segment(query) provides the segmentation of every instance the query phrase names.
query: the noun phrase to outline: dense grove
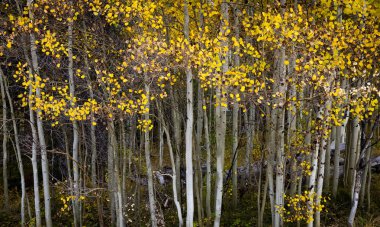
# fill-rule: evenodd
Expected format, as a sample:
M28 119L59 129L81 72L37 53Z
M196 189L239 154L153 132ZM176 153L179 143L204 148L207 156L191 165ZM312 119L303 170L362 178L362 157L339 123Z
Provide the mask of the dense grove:
M379 179L373 169L380 165L376 143L379 138L379 106L380 2L375 0L260 0L146 0L2 0L0 4L0 60L2 160L2 183L0 223L27 226L184 226L316 226L331 225L340 220L349 226L359 225L370 215L378 218L379 213L371 209L371 183ZM17 212L11 213L11 207L16 207Z

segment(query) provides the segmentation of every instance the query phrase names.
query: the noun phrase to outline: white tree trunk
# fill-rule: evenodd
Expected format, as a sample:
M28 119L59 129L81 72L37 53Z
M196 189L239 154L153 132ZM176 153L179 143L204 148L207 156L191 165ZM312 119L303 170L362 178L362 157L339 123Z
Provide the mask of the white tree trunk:
M284 185L285 163L285 149L284 145L285 141L285 131L284 127L285 119L285 106L286 96L285 98L286 90L286 83L285 79L286 75L284 63L285 59L285 48L283 47L279 50L279 55L277 61L277 83L279 93L284 96L279 98L276 104L278 105L276 110L277 114L277 125L276 130L277 134L275 140L278 144L276 150L276 188L275 201L276 207L281 208L284 204ZM275 226L279 226L282 225L281 217L279 212L275 212Z
M7 209L9 206L9 199L8 178L8 150L7 145L8 139L7 118L7 107L6 96L4 87L3 82L1 82L1 86L2 106L2 121L3 119L2 125L3 139L2 143L3 155L3 198L4 196L3 205L4 209ZM1 68L0 71L1 75L1 81L3 77L3 72Z
M354 221L356 214L360 192L362 188L362 178L364 173L364 169L366 168L368 164L365 160L367 153L369 150L371 146L371 141L374 135L374 130L378 125L380 115L378 115L376 121L372 127L371 130L370 135L362 142L366 143L361 146L360 153L358 162L355 166L357 169L357 173L355 170L355 182L352 201L352 205L349 217L348 218L348 226L352 227L353 225L354 227ZM360 134L365 135L364 131ZM357 137L361 137L360 135Z
M193 77L189 62L186 62L186 88L187 92L186 99L187 109L186 132L185 138L186 150L185 160L186 162L186 200L187 208L186 227L193 227L194 204L193 185L193 162L192 158L193 142L193 96ZM186 40L189 40L189 21L188 2L189 1L185 0L184 5L184 35Z
M177 178L177 174L174 154L169 130L167 126L164 118L162 114L162 110L161 106L157 101L157 107L159 114L160 121L162 125L166 138L169 151L170 159L173 173L172 176L173 184L172 182L173 198L174 202L177 209L178 222L180 227L183 226L183 219L182 214L181 205L178 199L177 184L176 182Z
M43 185L45 208L45 219L47 227L51 227L52 225L51 210L50 199L49 176L48 162L45 138L43 124L41 117L42 113L41 109L37 109L37 125L38 137L40 145L41 151L41 161L42 169ZM30 47L32 60L33 72L39 76L39 70L37 52L37 48L35 42L35 37L33 31L30 34ZM31 5L33 1L32 0L28 0L27 5L29 9L29 17L30 21L34 22L34 16ZM36 88L36 97L41 99L41 92L40 88Z
M73 130L73 140L72 149L73 161L74 189L74 194L75 196L73 208L74 220L76 220L74 223L75 226L79 226L80 214L80 202L79 198L80 196L79 173L79 169L78 165L79 161L79 153L78 149L79 143L79 129L77 120L72 120ZM75 87L73 67L73 22L71 21L68 25L68 56L69 62L68 69L69 79L69 83L70 99L71 97L70 104L71 108L75 108L74 96L75 98ZM69 2L72 4L72 1Z
M24 170L22 158L20 145L18 133L18 130L16 122L16 117L14 112L13 103L9 92L7 79L5 77L1 69L0 70L0 74L1 92L3 96L4 90L5 90L8 100L9 103L12 122L15 140L14 140L16 148L16 157L17 159L20 176L22 194L21 199L21 225L24 226L26 222L25 218L25 214L26 194L26 188L25 183Z
M223 181L225 146L226 122L226 107L224 106L226 101L222 100L225 98L224 93L223 85L219 85L216 89L216 108L215 112L216 132L216 172L217 170L216 179L216 187L215 212L214 227L220 226L220 222L222 209L223 187ZM228 2L221 2L221 33L224 34L228 28L228 19L229 15L228 10ZM221 54L222 66L222 77L228 70L228 60L227 51L223 51ZM228 43L225 39L220 42L222 50L228 49Z
M108 123L108 128L110 135L110 141L109 141L113 158L113 170L112 174L114 175L114 185L117 187L113 188L114 194L116 212L117 226L121 227L125 226L123 214L123 208L122 189L120 179L120 172L119 170L120 164L118 152L118 147L115 129L114 123L114 119L111 119Z
M356 116L353 120L352 128L353 126L351 141L349 157L349 163L348 180L350 188L352 188L352 193L351 195L353 200L353 196L355 185L356 165L358 150L359 138L360 128L359 124L359 120Z
M148 180L148 184L149 206L152 225L152 227L157 227L157 220L155 212L156 212L155 198L153 181L152 166L151 160L150 157L150 135L149 130L145 129L144 135L144 139L145 155L147 171ZM145 108L149 111L143 114L145 115L143 116L145 121L149 121L150 119L150 110L149 112L150 104L150 89L148 81L148 76L146 72L144 76L145 86L145 93L148 101L146 104Z

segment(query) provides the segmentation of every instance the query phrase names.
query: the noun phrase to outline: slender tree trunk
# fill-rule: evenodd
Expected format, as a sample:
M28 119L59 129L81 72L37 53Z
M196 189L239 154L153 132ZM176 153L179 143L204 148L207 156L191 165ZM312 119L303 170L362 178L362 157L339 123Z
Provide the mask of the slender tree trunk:
M108 138L107 149L107 173L108 177L107 178L107 182L109 197L109 205L111 224L115 226L115 209L116 205L115 190L115 183L114 164L115 166L113 155L113 151L111 139L111 133L107 133ZM108 124L107 129L107 130L111 130L109 125Z
M122 205L123 203L122 209L124 208L124 204L126 204L126 188L127 174L126 169L127 171L127 135L125 129L126 126L124 120L121 118L120 122L121 136L122 147L121 152L122 157L121 164L122 165L121 172L121 185L122 201Z
M276 207L282 208L284 204L283 198L284 190L284 185L285 163L285 156L284 158L285 152L284 148L285 132L284 126L285 116L285 108L284 104L285 104L286 97L281 97L278 101L278 105L279 109L277 111L277 125L276 132L277 130L276 140L278 144L276 151L276 203L275 201ZM286 93L286 83L285 79L286 75L284 64L285 58L285 50L283 46L279 53L279 57L277 61L277 65L278 69L277 70L278 78L277 78L279 85L279 93L285 95ZM282 221L279 212L275 212L275 226L280 226Z
M145 155L147 171L148 180L148 184L149 206L152 225L152 227L157 227L157 219L155 213L156 211L155 198L153 182L152 165L150 157L150 134L148 129L144 129L144 139ZM148 101L147 102L145 107L148 109L148 112L144 113L144 120L147 122L151 121L150 120L150 115L149 111L150 105L149 99L150 101L150 89L148 81L148 76L146 72L144 75L145 89L146 97Z
M233 136L232 155L231 154L232 162L232 187L233 207L236 208L237 206L238 200L238 196L237 167L237 163L238 135L238 125L239 105L237 101L235 101L233 105L233 123L232 121L233 127L232 125ZM238 92L234 93L237 94L237 93Z
M311 175L310 175L308 187L309 191L308 191L310 195L314 194L315 190L316 183L316 179L318 168L318 160L320 145L320 136L317 136L315 144L315 150L312 155L311 164ZM308 211L312 214L313 213L312 208L313 210L312 203L313 201L309 202L308 203L308 209L311 211ZM313 221L311 221L308 223L308 227L313 227Z
M214 227L220 226L220 222L222 209L223 187L223 176L225 148L226 121L226 100L224 88L221 83L216 89L216 109L215 113L216 143L216 172L217 170L216 179L216 187L215 212ZM229 7L227 2L221 2L221 32L224 36L228 28L229 20L229 14L228 9ZM228 70L229 63L228 62L228 51L224 51L221 53L222 71L221 78ZM228 43L226 39L222 39L220 43L222 50L228 50Z
M320 131L318 131L316 136L315 137L315 151L312 153L311 158L311 172L308 185L308 191L309 195L313 195L316 189L316 183L318 168L318 161L320 148L320 144L323 136L322 136ZM322 107L318 112L317 116L317 120L316 124L321 124L320 120L322 119L321 114L322 116ZM310 214L314 213L313 212L313 200L312 200L308 202L308 209ZM308 223L308 227L313 227L314 221L313 223L313 220Z
M365 160L366 163L369 163L364 170L363 176L362 189L360 195L359 205L364 208L364 206L365 194L368 193L366 189L367 185L367 181L371 181L371 178L369 178L369 174L368 174L371 168L370 160L371 158L372 149L370 147L366 155ZM367 205L369 205L368 203Z
M113 176L115 188L113 189L114 193L114 200L116 211L117 226L121 226L119 227L125 226L124 221L123 215L122 190L120 179L120 170L119 172L120 162L118 152L118 147L115 128L114 123L114 119L110 119L108 123L108 130L110 134L110 141L109 141L113 158L113 172L114 178Z
M205 139L205 143L207 155L206 160L206 211L207 217L211 217L211 188L212 190L211 181L212 176L211 167L211 150L209 132L209 125L208 121L207 110L203 110L204 117L204 121ZM203 100L203 106L206 106L206 103L204 97Z
M187 208L186 227L193 227L194 200L193 189L194 188L193 183L193 165L192 161L193 133L193 77L189 62L188 61L185 69L186 73L186 83L187 93L186 97L187 109L186 134L185 138L186 148L186 200ZM184 32L185 40L189 41L189 21L188 2L189 1L185 0L184 5Z
M176 175L177 175L174 153L173 151L171 139L169 130L167 126L164 118L162 114L162 109L161 105L157 102L157 107L159 114L159 116L166 138L169 151L170 158L172 169L173 174L172 176L173 184L172 182L173 196L174 202L177 209L178 222L180 227L183 226L183 220L181 208L181 204L179 202L178 198L177 185L176 181L177 179Z
M359 121L357 117L356 116L353 120L352 128L353 127L352 133L350 150L349 157L348 156L349 160L348 182L351 189L352 187L352 193L351 195L353 196L355 185L355 176L356 168L355 170L356 163L356 159L358 152L359 134L360 130Z
M367 155L371 146L371 141L374 135L374 131L375 127L378 127L380 115L377 115L376 120L373 124L370 131L370 134L367 138L365 135L364 128L366 127L362 127L363 131L362 130L361 135L357 136L360 137L361 143L359 159L356 166L355 167L357 168L357 172L355 172L355 183L352 202L352 205L349 217L348 218L348 226L352 227L353 225L354 227L354 221L356 214L358 204L359 196L361 190L362 184L362 179L364 172L364 170L368 164L365 160L365 158ZM364 122L362 125L365 126Z
M42 169L43 185L45 208L45 218L47 227L51 227L52 225L51 210L50 199L49 176L48 161L44 131L42 119L41 120L42 113L41 109L37 108L37 129L39 142L41 150L41 161ZM37 54L37 48L35 42L36 41L33 31L30 34L30 47L32 60L33 72L39 76L39 70ZM34 22L34 16L31 5L33 0L28 0L27 5L29 9L29 17L30 21ZM41 90L38 86L36 89L36 97L41 99Z
M349 172L349 167L351 147L353 142L352 139L352 125L353 123L351 118L350 120L349 118L348 123L344 131L347 135L345 151L344 166L343 172L344 170L343 179L343 186L345 186L348 184Z
M369 213L371 210L371 189L372 173L372 169L371 165L369 165L368 170L369 174L368 172L368 178L367 183L368 181L367 192L367 212ZM369 147L370 151L368 152L372 153L372 147Z
M267 191L269 180L268 174L266 174L264 186L263 191L262 201L261 204L261 208L257 208L259 209L258 216L258 226L261 227L263 226L264 213L265 211L266 199Z
M332 131L330 137L329 135L327 142L326 155L326 159L325 166L326 164L325 171L325 182L324 187L326 190L330 190L331 172L331 142L334 137L336 133L336 126L334 126L333 128L332 126Z
M25 214L26 194L25 178L24 174L24 170L21 151L19 139L18 130L16 121L16 117L14 111L13 105L13 101L10 95L8 87L8 83L2 71L2 69L0 69L0 74L1 92L3 96L4 91L4 89L8 99L10 110L13 128L15 141L16 151L16 155L20 174L21 188L22 193L21 200L21 225L24 226L26 222L25 218ZM4 98L3 101L5 101Z
M335 198L337 194L337 192L339 181L339 170L340 152L341 134L342 126L337 126L336 129L335 142L334 161L334 165L333 182L333 186L332 193Z
M287 111L287 120L288 124L287 137L287 141L291 156L294 157L296 156L296 150L293 146L293 142L296 138L297 124L297 107L295 106L295 102L291 101L290 103L290 107ZM297 188L297 159L291 158L290 163L290 187L289 194L293 196L296 192ZM297 57L294 46L293 44L290 59L290 63L288 66L288 75L293 76L295 72L296 60ZM289 85L289 99L295 98L297 97L296 86L294 83L293 85ZM294 6L295 11L297 12L297 1L295 1Z
M276 149L275 135L276 129L276 113L274 110L270 110L269 106L268 105L266 109L267 123L267 133L268 139L266 140L268 144L267 145L269 152L268 157L267 172L267 176L269 181L268 190L271 208L272 227L273 226L275 226L275 213L277 212L275 206L274 191L273 172L274 160L274 156Z
M324 184L325 170L326 152L328 148L326 147L329 145L326 140L326 137L330 137L330 135L326 133L327 134L322 134L321 151L319 158L318 171L317 185L316 204L320 205L323 187ZM318 209L315 213L315 226L319 227L320 225L320 212ZM328 111L331 107L331 102L329 99L326 104L326 107L324 116L327 117ZM330 130L325 128L325 132Z
M197 118L196 122L195 153L194 155L195 159L195 176L194 180L195 186L194 186L197 199L197 204L198 222L200 226L203 226L203 193L202 195L203 188L203 184L201 164L201 146L203 130L203 98L202 94L201 85L199 81L197 87Z
M67 133L67 132L65 125L62 129L63 134L65 143L66 161L68 177L69 186L70 188L70 196L74 196L73 195L74 192L73 187L72 169L71 166L72 157L70 154L70 142ZM75 215L74 218L74 223L77 222L76 217ZM72 199L71 202L73 206L74 201Z
M73 146L72 144L73 162L74 184L73 183L74 189L74 193L75 197L73 211L75 221L74 226L79 226L80 215L80 199L79 201L80 193L79 176L80 176L78 164L79 162L79 153L78 149L79 145L79 131L78 123L75 119L71 119L73 127ZM71 21L68 26L68 57L69 61L68 70L69 78L70 102L71 108L75 108L75 101L74 103L75 91L74 73L73 68L73 22ZM70 1L71 6L73 1Z
M238 147L238 130L239 104L237 100L234 100L233 107L233 112L232 127L233 137L232 154L231 156L233 160L232 161L232 181L233 207L235 208L237 207L238 199L238 190L237 186L238 182L237 175L237 165L238 155L237 151ZM240 12L237 6L235 6L234 11L234 22L235 36L236 40L239 40L240 36L239 18L239 14ZM239 48L238 46L235 50L234 61L234 66L239 68L240 64ZM237 90L233 93L235 93L235 99L237 98L238 93L239 94Z
M173 88L171 86L169 89L171 99L172 111L171 110L173 121L174 140L175 144L175 155L176 167L177 176L177 180L176 180L178 192L178 198L181 205L181 185L180 172L181 162L180 158L181 156L181 145L182 141L181 130L181 126L180 115L177 97L174 94Z
M42 226L41 219L40 199L39 188L38 164L37 157L37 146L38 138L37 131L35 127L35 121L34 114L30 100L29 99L28 105L29 103L29 118L31 127L32 135L32 157L31 162L32 160L33 178L34 202L35 213L36 217L36 226L38 227ZM29 89L29 93L30 95L32 90L30 87Z
M4 209L8 210L7 209L9 206L9 199L8 178L8 150L7 145L8 139L7 118L7 107L6 96L4 87L3 82L1 82L1 86L2 104L2 118L3 122L2 123L3 139L2 143L3 153L3 198L4 196L3 205ZM3 72L1 68L0 71L1 75L1 80L3 80Z
M253 148L254 128L255 110L255 109L252 103L250 102L249 104L248 111L244 112L244 117L245 125L247 136L246 149L245 160L245 164L246 172L245 174L247 178L247 182L250 183L251 181L251 174L250 167L251 159Z
M164 133L163 127L161 122L159 122L158 132L159 136L159 168L162 169L163 163L163 157L164 145L164 141L163 137Z

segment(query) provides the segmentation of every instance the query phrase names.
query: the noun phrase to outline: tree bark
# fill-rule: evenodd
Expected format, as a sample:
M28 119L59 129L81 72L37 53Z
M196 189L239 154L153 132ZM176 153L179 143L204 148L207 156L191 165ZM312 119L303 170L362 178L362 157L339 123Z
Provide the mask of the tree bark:
M177 209L177 213L179 225L180 227L183 226L183 219L182 214L181 205L178 199L177 185L176 181L177 179L176 175L177 175L175 159L169 130L167 126L164 118L162 114L162 110L161 106L157 101L157 107L159 115L159 116L166 138L169 151L170 158L172 169L172 178L173 182L172 184L173 194L173 198L175 205Z
M7 79L5 78L3 73L1 69L0 70L0 79L2 94L3 94L4 89L8 99L10 110L13 128L15 141L16 151L16 156L20 175L21 187L22 194L21 199L21 225L24 226L26 222L25 216L25 212L26 196L27 196L26 191L25 181L24 170L21 151L19 139L18 128L17 129L16 117L14 111L13 105L13 101L11 97L9 92Z
M189 63L190 62L186 62L186 87L187 93L186 97L187 109L186 132L185 138L186 150L186 196L187 208L186 227L192 227L193 225L194 202L193 187L194 189L193 182L193 162L192 158L193 142L193 77L191 67ZM189 21L188 2L189 1L185 0L184 5L184 32L185 40L189 41Z
M204 118L205 141L206 150L207 154L206 161L206 213L208 218L211 217L211 191L212 187L211 182L212 175L211 168L211 149L209 133L209 124L208 122L207 109L203 110ZM203 106L206 106L205 98L203 96Z
M152 169L152 165L150 157L150 134L148 129L144 129L144 146L147 171L148 181L148 185L149 205L150 215L151 217L152 227L157 227L157 220L155 212L156 212L155 196L154 191L153 178ZM146 72L144 75L144 84L146 97L148 101L147 102L145 108L149 110L147 112L143 114L144 120L148 122L150 119L150 110L149 112L150 104L150 89L148 81L148 76Z
M51 227L52 225L51 211L50 198L49 173L47 152L46 147L46 143L42 119L41 120L42 113L41 109L37 108L37 130L39 142L41 150L41 161L42 169L43 185L45 208L45 219L47 227ZM32 31L30 34L30 47L32 62L32 67L35 74L39 76L39 69L37 53L37 48L35 42L36 41L35 36ZM31 5L33 1L32 0L28 0L27 5L29 9L29 18L32 23L34 22L34 16ZM38 86L36 89L36 97L41 99L41 90Z
M3 198L4 196L3 205L4 209L7 209L9 206L9 199L8 178L8 150L7 145L8 139L7 118L7 107L6 96L4 87L3 82L1 82L1 86L2 106L2 118L3 122L2 125L3 139L2 143L3 155ZM3 72L1 68L0 71L1 75L1 80L3 80Z
M237 100L236 100L235 100L233 104L233 110L232 129L233 135L232 154L231 156L233 160L232 161L232 181L233 207L235 208L237 207L238 199L238 190L237 185L238 183L237 174L238 146L238 126L239 108L239 104ZM239 8L235 5L234 12L234 24L235 36L236 40L239 40L240 36L239 17ZM234 67L239 67L240 65L239 47L238 46L235 50L234 59ZM237 88L234 93L235 97L236 98L239 93L238 94ZM247 167L248 168L249 164Z

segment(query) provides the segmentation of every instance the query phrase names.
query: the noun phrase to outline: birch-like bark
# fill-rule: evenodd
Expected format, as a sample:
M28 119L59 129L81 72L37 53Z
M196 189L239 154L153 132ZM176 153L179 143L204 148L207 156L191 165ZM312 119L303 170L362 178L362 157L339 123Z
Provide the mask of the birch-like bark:
M173 184L172 182L173 198L174 202L177 209L178 222L180 227L183 226L183 219L182 214L181 205L178 199L177 184L176 182L177 178L176 176L177 174L174 154L172 146L171 138L170 134L169 129L166 124L166 122L163 116L162 111L161 105L157 102L157 107L161 124L162 124L163 130L165 134L169 151L170 158L172 169L172 176Z
M186 75L186 88L187 92L186 99L187 109L186 132L185 138L186 152L185 156L186 168L186 200L187 208L186 227L193 227L194 204L193 181L193 165L192 161L193 133L193 77L189 62L187 62L185 67ZM189 1L185 0L184 5L184 32L185 40L189 41L189 21L188 2Z
M111 137L111 133L107 133L108 142L107 145L107 176L108 174L107 180L108 192L109 196L109 200L110 220L112 225L115 225L115 213L116 205L115 188L116 188L115 183L114 165L115 165L114 161L112 144ZM110 130L110 126L107 126L107 130Z
M348 169L349 167L348 176L348 182L351 189L352 187L352 193L353 193L355 186L355 181L356 167L355 169L356 163L356 159L358 151L359 135L360 131L360 127L358 117L353 118L352 128L353 126L351 141L349 157L349 164Z
M278 91L280 95L276 103L277 104L275 112L277 112L276 117L277 117L275 143L277 143L276 152L276 185L275 202L276 208L274 226L278 227L278 226L282 225L282 219L278 210L284 206L284 186L285 164L285 127L284 129L285 121L285 112L286 90L286 69L284 64L285 58L285 47L282 46L278 51L276 58L275 67L275 77L276 84L273 85L278 87ZM285 0L281 0L281 8L282 6L281 15L283 16L285 8Z
M274 157L276 146L275 140L276 122L276 111L273 110L272 111L268 105L266 108L266 114L267 118L266 120L267 124L266 124L268 140L267 138L266 142L267 140L268 154L267 174L268 182L268 189L269 197L270 201L271 211L272 226L275 226L275 214L276 212L274 195L274 184L273 179L274 179L273 175Z
M146 163L148 180L148 187L149 203L149 207L152 225L152 227L157 227L157 219L155 213L156 211L155 198L153 180L152 165L150 157L150 134L148 129L144 129L144 146ZM144 75L144 83L145 91L147 102L145 108L149 110L143 114L144 120L149 123L150 117L150 110L149 112L150 104L150 86L148 82L148 76L146 72Z
M45 223L47 227L51 227L52 225L51 211L50 198L49 177L48 160L46 148L46 143L44 131L43 124L41 117L42 113L41 109L37 108L37 130L39 142L41 150L41 160L43 183L43 188L45 207L45 219L46 223ZM36 41L34 33L30 31L30 49L31 53L32 63L33 72L37 75L39 75L39 69L37 53ZM27 2L29 18L32 23L34 22L34 15L32 9L32 0L28 0ZM36 89L36 97L41 99L41 90L38 86Z
M73 212L75 221L74 226L79 226L78 222L81 218L80 217L80 203L79 199L80 195L79 174L80 175L78 166L79 160L79 153L78 149L79 143L79 131L78 122L74 119L72 119L73 131L73 142L72 146L73 164L73 169L74 181L73 183L75 199L74 200ZM68 67L69 81L70 103L71 108L75 108L75 104L74 100L75 96L75 84L74 80L73 59L73 21L71 20L68 24L68 55L69 63ZM70 1L71 6L73 1Z
M318 160L320 145L320 139L321 139L319 135L318 134L316 139L315 146L315 150L312 154L311 161L311 174L309 180L308 189L309 195L313 195L315 191L316 179L318 167ZM310 213L313 213L312 209L313 209L312 201L310 202L308 202L308 208ZM313 227L313 221L312 221L308 223L308 227Z
M328 148L327 146L329 145L326 140L330 140L325 137L329 138L330 134L328 133L329 129L329 128L324 127L325 133L322 133L321 138L322 142L321 143L321 152L319 158L318 171L317 188L317 192L315 200L317 205L320 205L323 187L324 185L325 170L326 152ZM324 113L324 117L327 118L328 116L329 111L331 108L331 100L328 98L325 105L326 105ZM318 209L315 213L315 226L319 227L320 225L320 212Z
M7 209L9 206L9 199L8 178L8 150L7 145L8 139L7 118L7 107L6 96L4 87L3 82L1 82L1 86L2 106L2 121L3 119L2 125L3 139L2 143L3 155L3 198L4 196L3 205L4 209ZM0 71L1 75L1 79L4 77L3 72L1 68Z
M284 155L285 151L284 149L285 131L284 127L285 115L285 104L286 96L285 98L286 92L285 69L284 65L285 57L285 50L283 46L279 52L279 56L277 64L278 70L277 72L278 76L277 80L279 84L279 93L283 96L279 98L277 103L278 107L277 112L277 125L276 132L277 130L276 140L278 144L276 151L276 190L275 203L277 208L283 207L284 203L283 197L284 193L284 185L285 163L285 159ZM281 218L279 212L275 212L275 226L281 226Z
M18 128L17 129L16 117L14 112L13 101L9 92L7 79L5 77L3 73L2 69L0 69L0 73L1 93L3 94L5 89L5 91L9 104L12 122L14 135L14 139L16 150L16 156L20 175L21 187L22 194L21 199L21 224L23 227L26 223L25 215L26 193L24 170L21 151L19 139Z
M31 128L32 136L32 146L31 148L32 152L32 156L31 160L32 164L33 178L34 202L36 227L41 227L41 212L40 205L39 182L38 173L37 150L38 136L35 124L35 120L34 116L33 105L30 99L28 99L29 119ZM23 35L22 37L22 41L23 53L26 60L28 64L29 72L29 80L32 81L33 79L33 67L28 54L27 37ZM33 93L32 89L32 84L31 83L28 88L28 94L30 98ZM21 15L21 9L18 1L16 1L18 11Z
M115 128L114 123L114 119L110 119L108 123L108 131L110 134L110 141L109 141L114 163L113 168L112 174L114 175L114 182L115 188L113 188L114 194L116 212L117 226L121 226L119 227L125 226L124 222L123 213L123 208L122 189L120 179L120 173L119 169L120 163L118 152L118 147Z
M350 227L354 226L354 221L356 214L358 204L359 196L361 190L362 184L362 179L364 172L364 170L368 164L365 160L367 153L371 146L371 141L374 135L375 127L378 127L380 115L377 115L376 120L371 127L370 134L367 138L364 131L365 126L361 128L363 128L361 135L357 136L360 137L361 142L360 153L358 160L358 161L355 166L357 170L357 172L355 172L355 183L353 195L352 205L349 217L348 218L348 226ZM361 124L364 126L364 123Z
M216 101L215 116L216 148L216 187L215 212L214 227L220 226L220 222L222 209L223 187L223 182L225 146L226 122L226 98L224 94L226 92L224 89L223 84L219 84L216 89ZM220 42L222 53L220 54L222 65L222 69L221 80L223 80L223 76L228 70L229 63L228 62L228 46L227 37L223 37ZM225 35L229 25L229 16L228 9L229 7L227 2L221 2L221 33Z

